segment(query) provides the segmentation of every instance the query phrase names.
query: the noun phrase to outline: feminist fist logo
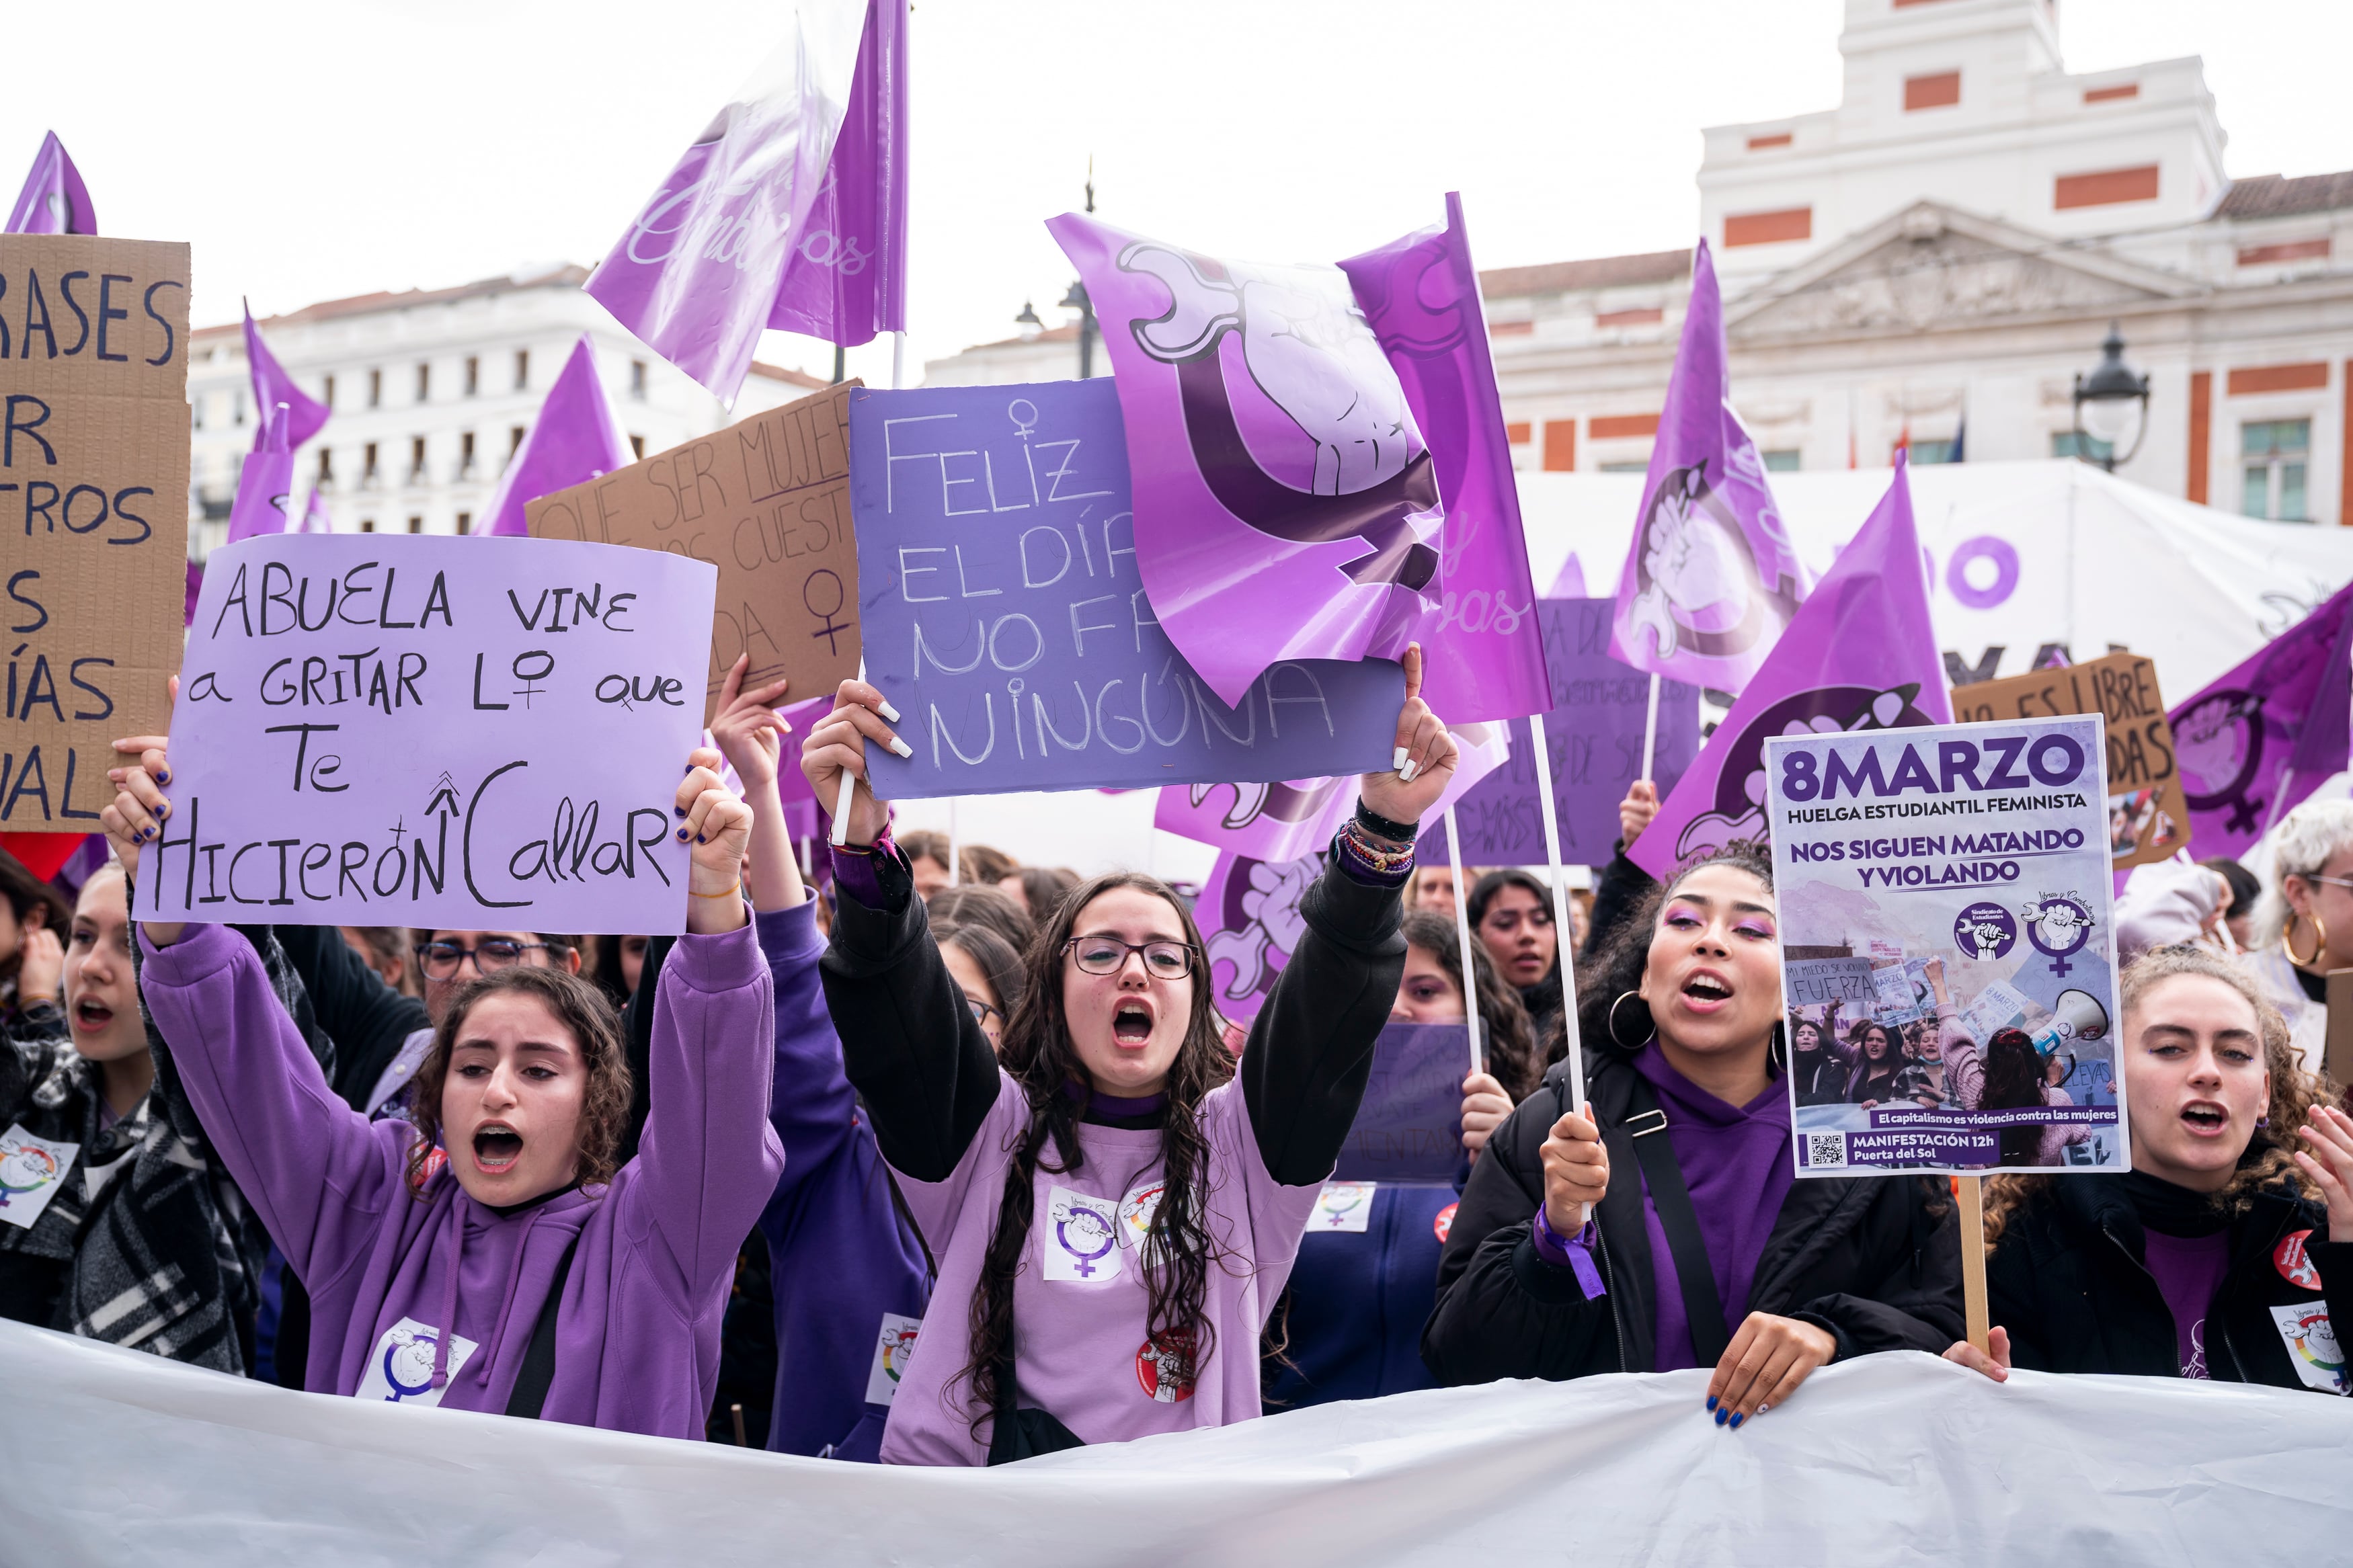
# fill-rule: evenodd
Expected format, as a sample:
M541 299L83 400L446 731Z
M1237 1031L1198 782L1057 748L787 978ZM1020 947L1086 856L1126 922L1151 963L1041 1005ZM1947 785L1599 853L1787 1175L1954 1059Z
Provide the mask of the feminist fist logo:
M1302 899L1320 872L1320 859L1313 856L1288 864L1240 859L1228 876L1222 919L1226 928L1210 933L1206 942L1211 966L1223 963L1232 965L1235 977L1222 988L1221 995L1229 1002L1241 1002L1269 990L1304 932L1304 921L1298 909Z
M1977 902L1967 907L1956 920L1954 934L1956 944L1965 955L1981 961L1997 960L2006 955L2017 941L2017 923L2002 906L1990 902Z
M2188 805L2194 812L2230 811L2223 830L2234 833L2254 830L2263 802L2248 797L2261 773L2264 742L2263 696L2247 690L2228 690L2212 693L2186 710L2174 727L2178 763Z
M2065 976L2073 967L2067 960L2084 948L2090 937L2094 921L2086 903L2073 896L2046 896L2021 910L2033 947L2053 961L2050 970L2055 976Z
M60 1173L59 1161L47 1150L31 1143L0 1142L0 1208L7 1207L12 1197L38 1191L55 1182Z
M1683 650L1718 658L1740 656L1792 617L1797 608L1795 584L1783 576L1768 588L1741 525L1706 479L1704 464L1667 472L1641 523L1636 571L1637 592L1629 612L1629 625L1635 633L1649 632L1662 659Z

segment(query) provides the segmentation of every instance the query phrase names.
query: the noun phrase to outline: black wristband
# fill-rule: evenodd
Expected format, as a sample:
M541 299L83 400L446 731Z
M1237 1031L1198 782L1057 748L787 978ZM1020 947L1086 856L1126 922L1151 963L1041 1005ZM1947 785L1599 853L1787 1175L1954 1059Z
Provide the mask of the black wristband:
M1419 829L1419 824L1400 824L1373 812L1360 800L1355 812L1356 821L1370 834L1397 843L1409 844L1415 842Z

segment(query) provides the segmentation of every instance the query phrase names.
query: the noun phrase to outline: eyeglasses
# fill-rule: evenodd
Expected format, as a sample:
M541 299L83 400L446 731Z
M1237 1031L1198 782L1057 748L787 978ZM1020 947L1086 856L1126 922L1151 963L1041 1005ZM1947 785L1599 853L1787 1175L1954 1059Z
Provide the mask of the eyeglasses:
M1192 972L1196 959L1196 949L1186 943L1164 940L1133 945L1113 936L1092 935L1073 938L1064 945L1063 951L1071 954L1079 969L1087 974L1108 975L1122 970L1130 953L1142 953L1147 974L1155 979L1172 980L1185 977Z
M985 1029L991 1016L995 1016L1002 1023L1004 1016L998 1008L978 998L967 994L965 999L976 1023Z
M492 938L471 949L452 942L434 942L421 944L415 950L426 976L438 982L456 977L468 959L472 959L478 974L485 974L511 968L521 963L526 951L549 947L545 942L519 942L509 939Z
M2302 879L2307 882L2331 885L2353 889L2353 879L2326 876L2316 873L2299 873Z

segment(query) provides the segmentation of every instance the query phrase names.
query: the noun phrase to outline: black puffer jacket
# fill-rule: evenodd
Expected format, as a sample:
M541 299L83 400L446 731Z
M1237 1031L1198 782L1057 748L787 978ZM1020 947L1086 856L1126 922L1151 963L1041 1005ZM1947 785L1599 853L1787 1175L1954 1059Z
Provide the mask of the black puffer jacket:
M1587 1087L1599 1114L1610 1163L1610 1185L1598 1211L1597 1262L1608 1293L1588 1302L1571 1270L1545 1262L1534 1250L1530 1224L1544 1194L1540 1149L1567 1101L1565 1062L1498 1128L1472 1169L1441 1258L1437 1304L1422 1336L1422 1357L1440 1384L1460 1385L1509 1378L1567 1379L1604 1373L1655 1371L1655 1290L1638 1159L1625 1129L1636 1071L1623 1054L1589 1049L1586 1054ZM1963 1332L1958 1233L1952 1203L1931 1198L1938 1186L1916 1177L1800 1179L1794 1183L1760 1256L1746 1310L1808 1321L1834 1335L1837 1360L1878 1351L1915 1349L1940 1354Z
M2008 1330L2014 1365L2042 1371L2176 1377L2180 1373L2175 1321L2145 1262L2145 1230L2123 1177L2088 1174L2056 1177L2012 1213L1988 1261L1990 1321ZM2266 1192L2228 1226L2230 1266L2207 1317L2206 1363L2211 1379L2291 1388L2320 1387L2342 1378L2342 1353L2327 1351L2353 1330L2353 1243L2330 1243L2326 1208L2283 1193ZM2346 1315L2333 1334L2313 1346L2314 1314L2333 1318L2332 1308ZM2321 1353L2306 1357L2290 1349L2291 1331Z

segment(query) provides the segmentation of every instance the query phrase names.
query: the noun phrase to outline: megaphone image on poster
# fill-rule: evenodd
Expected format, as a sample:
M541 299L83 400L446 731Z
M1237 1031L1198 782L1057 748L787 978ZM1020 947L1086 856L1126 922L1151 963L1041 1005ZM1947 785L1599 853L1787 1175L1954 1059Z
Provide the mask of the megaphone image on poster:
M1789 1041L1795 1165L1799 1176L1905 1172L2125 1170L2130 1163L2119 1054L2104 720L2098 715L1772 738L1764 750Z

